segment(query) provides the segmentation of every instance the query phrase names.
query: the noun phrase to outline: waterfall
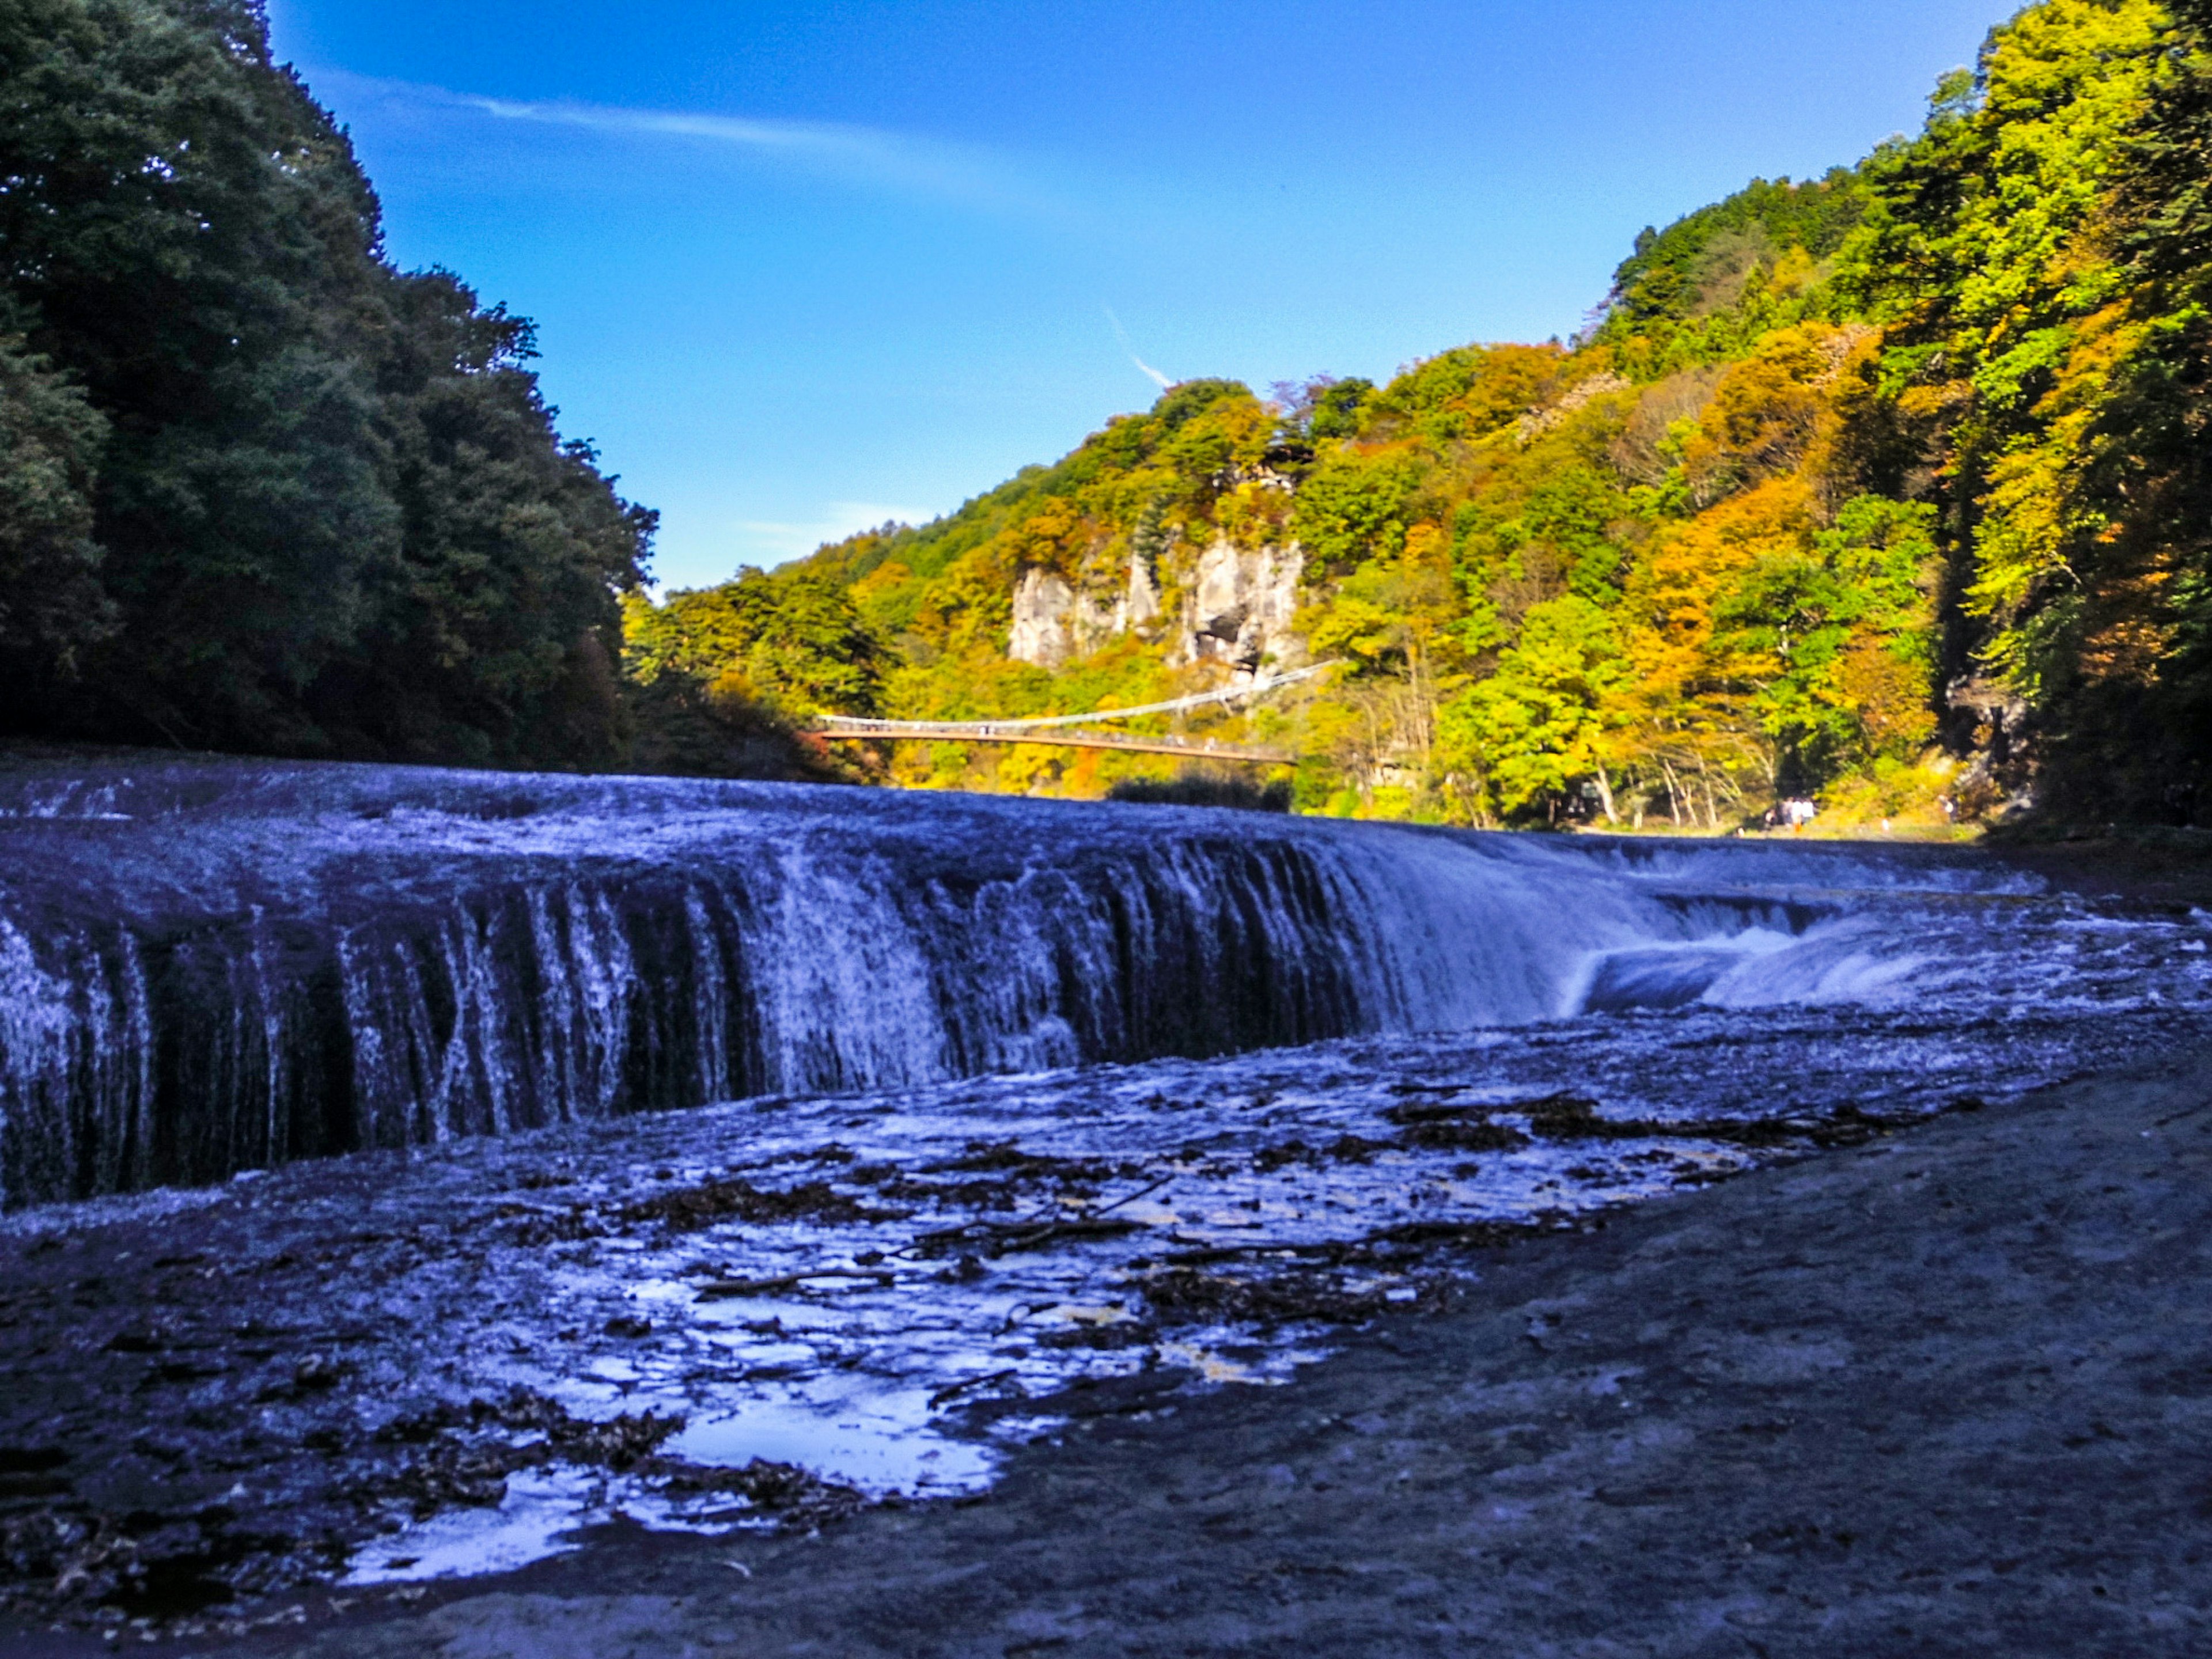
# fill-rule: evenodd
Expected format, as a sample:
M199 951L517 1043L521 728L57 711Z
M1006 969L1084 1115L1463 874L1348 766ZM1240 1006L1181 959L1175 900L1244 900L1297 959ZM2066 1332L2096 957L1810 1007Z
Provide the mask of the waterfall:
M1802 933L1819 911L1735 897L1686 902L1615 859L1502 838L1197 811L659 780L523 779L387 768L161 761L24 767L0 775L0 1191L8 1206L222 1178L235 1170L359 1148L391 1147L755 1096L818 1093L1170 1054L1204 1055L1365 1033L1522 1024L1631 1000L1655 968L1606 962L1675 942ZM1649 1001L1691 995L1679 970Z

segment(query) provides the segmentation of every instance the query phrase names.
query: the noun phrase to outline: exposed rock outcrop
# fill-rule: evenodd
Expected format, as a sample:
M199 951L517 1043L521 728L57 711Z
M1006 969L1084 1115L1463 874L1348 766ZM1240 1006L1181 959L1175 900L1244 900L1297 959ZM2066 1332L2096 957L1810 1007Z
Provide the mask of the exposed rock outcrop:
M1244 675L1254 673L1269 659L1277 666L1299 666L1307 658L1304 643L1292 631L1305 556L1297 544L1241 549L1224 538L1212 542L1198 556L1183 611L1182 625L1172 660L1185 663L1222 661Z
M1188 551L1170 562L1170 593L1165 597L1149 561L1133 555L1123 587L1109 594L1083 591L1054 570L1036 566L1021 572L1015 586L1008 653L1012 659L1051 668L1088 654L1127 631L1154 637L1173 598L1173 629L1165 640L1170 665L1220 661L1239 675L1255 674L1262 665L1297 666L1307 659L1304 644L1292 631L1305 556L1297 544L1249 549L1218 537L1192 557Z
M1054 572L1036 566L1021 571L1012 595L1012 618L1007 653L1012 659L1054 668L1076 653L1074 639L1079 633L1087 633L1096 617L1096 608Z
M1599 396L1632 389L1632 383L1624 377L1605 371L1579 382L1547 407L1528 410L1516 423L1516 436L1523 448L1539 436L1561 425L1572 414Z
M1161 615L1161 598L1152 571L1145 560L1133 556L1125 586L1111 598L1080 592L1056 572L1038 566L1020 574L1012 597L1012 621L1007 653L1012 659L1049 668L1092 652L1130 629L1144 629Z

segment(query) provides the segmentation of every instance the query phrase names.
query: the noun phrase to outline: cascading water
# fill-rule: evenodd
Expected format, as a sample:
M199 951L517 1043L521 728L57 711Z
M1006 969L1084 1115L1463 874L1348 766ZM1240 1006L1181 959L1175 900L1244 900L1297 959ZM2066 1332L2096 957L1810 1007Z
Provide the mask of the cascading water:
M9 1206L201 1181L310 1155L412 1144L752 1096L805 1095L1166 1055L1202 1056L1354 1035L1527 1024L1592 1007L1663 1006L1723 991L1751 957L1792 945L1829 909L1731 895L1746 855L1654 854L1239 815L657 780L520 779L396 769L164 761L18 766L0 778L0 1194ZM1855 883L1963 880L1940 862L1860 860ZM1820 886L1833 862L1778 848L1756 878Z

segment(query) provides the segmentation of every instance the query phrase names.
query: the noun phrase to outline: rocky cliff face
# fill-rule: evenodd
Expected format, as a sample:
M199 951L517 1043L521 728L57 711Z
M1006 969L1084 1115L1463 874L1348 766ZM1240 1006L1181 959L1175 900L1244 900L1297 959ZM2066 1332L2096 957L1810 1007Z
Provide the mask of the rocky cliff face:
M1218 538L1199 555L1182 610L1182 626L1171 660L1181 662L1223 661L1238 673L1253 674L1270 658L1278 666L1297 666L1307 659L1304 642L1291 631L1305 556L1295 543L1281 547L1242 548Z
M1133 556L1123 588L1110 593L1085 592L1054 571L1036 567L1022 572L1013 594L1009 656L1048 668L1080 658L1131 629L1164 643L1170 665L1222 662L1240 676L1255 673L1262 665L1296 666L1307 660L1304 642L1291 631L1305 556L1297 544L1248 550L1219 537L1191 556L1185 552L1164 595L1146 560Z
M1095 651L1109 641L1133 629L1146 630L1161 615L1161 598L1151 570L1144 560L1132 557L1125 585L1118 593L1103 595L1079 592L1057 573L1040 567L1027 568L1019 574L1012 599L1012 623L1008 650L1011 659L1049 668Z

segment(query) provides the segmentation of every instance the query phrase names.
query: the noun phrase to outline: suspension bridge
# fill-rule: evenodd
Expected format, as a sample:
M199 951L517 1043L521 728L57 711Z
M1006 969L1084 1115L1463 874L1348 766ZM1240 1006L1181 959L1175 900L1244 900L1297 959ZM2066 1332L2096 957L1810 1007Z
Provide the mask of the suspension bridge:
M1140 734L1095 728L1147 715L1182 714L1200 708L1226 705L1261 696L1340 665L1332 661L1257 680L1242 687L1224 688L1156 703L1076 714L969 721L898 720L833 715L818 717L812 730L832 740L914 741L1035 744L1183 756L1192 758L1282 765L1296 763L1296 751L1280 747L1178 734Z

